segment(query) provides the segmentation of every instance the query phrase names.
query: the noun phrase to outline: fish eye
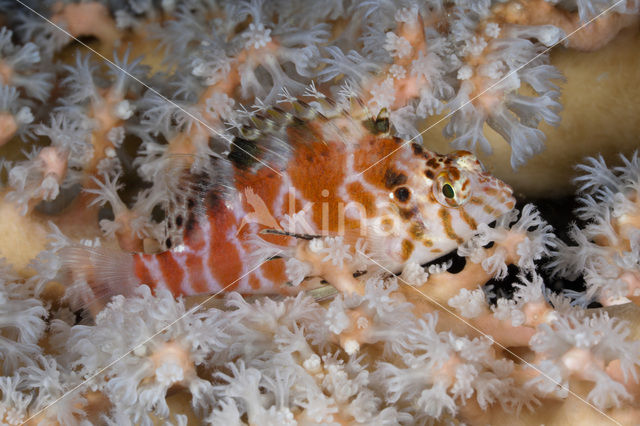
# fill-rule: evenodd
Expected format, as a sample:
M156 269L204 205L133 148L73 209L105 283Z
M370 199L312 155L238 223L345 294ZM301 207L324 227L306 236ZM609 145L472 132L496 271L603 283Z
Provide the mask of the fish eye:
M458 170L454 171L443 171L435 178L433 186L433 194L438 203L446 207L456 208L464 204L471 197L470 188L470 179Z
M450 199L454 199L455 197L455 192L453 188L449 183L445 183L442 187L442 193L446 198Z
M397 188L394 192L394 197L399 201L404 203L410 199L411 194L409 189L405 187L399 187L401 188Z

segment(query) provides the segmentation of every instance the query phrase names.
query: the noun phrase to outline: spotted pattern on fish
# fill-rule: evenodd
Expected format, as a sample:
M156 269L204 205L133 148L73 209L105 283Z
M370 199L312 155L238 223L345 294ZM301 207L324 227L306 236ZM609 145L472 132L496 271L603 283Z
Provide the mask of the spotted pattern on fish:
M251 204L246 191L249 187L278 225L304 208L308 235L343 235L346 243L354 247L359 238L364 238L375 261L398 273L407 262L425 263L453 250L472 235L479 224L491 222L514 207L514 199L510 187L487 173L471 153L460 151L445 155L436 154L419 145L390 136L388 118L383 115L373 119L358 120L345 113L330 117L314 112L302 102L293 106L294 113L273 112L272 117L287 117L288 123L278 130L279 136L289 144L286 161L277 168L279 173L268 167L260 167L256 159L265 156L269 149L261 145L261 132L246 128L235 140L226 160L233 170L233 177L227 184L234 189L226 197L218 196L215 189L205 196L204 213L193 214L194 202L187 207L188 213L174 222L183 231L183 241L161 254L134 254L135 274L140 281L156 288L168 288L175 296L235 290L245 293L278 292L291 295L295 288L281 284L287 281L283 259L270 260L253 270L249 260L255 248L251 239L260 238L272 244L288 248L299 241L288 236L259 234L266 227L262 221L249 220L256 214L256 204ZM273 118L268 122L269 132L276 132Z

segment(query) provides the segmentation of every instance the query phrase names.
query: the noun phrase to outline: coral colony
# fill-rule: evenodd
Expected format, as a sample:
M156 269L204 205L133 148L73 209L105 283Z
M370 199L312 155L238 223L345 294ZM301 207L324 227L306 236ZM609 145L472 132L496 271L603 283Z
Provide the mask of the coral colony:
M583 51L601 49L622 29L637 22L638 0L421 0L277 0L225 1L203 0L0 0L0 134L3 201L22 215L49 221L49 243L23 271L4 260L0 265L0 424L206 424L221 425L556 424L568 406L599 424L637 424L640 414L640 342L629 324L607 307L640 304L640 157L638 152L611 168L597 155L578 167L576 221L563 242L533 204L516 204L509 185L489 175L470 152L493 150L484 133L491 127L511 148L511 167L517 168L545 149L540 123L559 124L561 74L549 61L549 49L558 44ZM426 119L443 116L454 152L442 156L429 150ZM582 290L549 291L550 283L583 280ZM64 287L64 297L50 289Z

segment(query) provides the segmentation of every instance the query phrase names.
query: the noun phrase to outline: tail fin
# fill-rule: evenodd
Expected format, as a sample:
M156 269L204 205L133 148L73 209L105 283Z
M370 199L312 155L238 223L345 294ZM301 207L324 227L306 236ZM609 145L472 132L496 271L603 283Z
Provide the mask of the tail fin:
M101 247L90 247L78 244L61 249L62 267L68 281L73 285L69 288L68 295L79 309L85 309L94 314L100 311L113 296L121 294L126 296L132 293L133 289L139 284L135 276L133 258L131 254L117 250Z

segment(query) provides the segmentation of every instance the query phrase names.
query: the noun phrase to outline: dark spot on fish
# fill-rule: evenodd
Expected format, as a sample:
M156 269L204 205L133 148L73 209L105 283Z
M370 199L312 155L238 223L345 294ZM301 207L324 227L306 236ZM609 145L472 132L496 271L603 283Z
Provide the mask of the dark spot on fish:
M387 169L384 178L385 182L385 186L389 189L391 189L397 186L402 185L407 182L407 177L405 174L396 172L391 169Z
M435 169L439 167L440 165L438 159L437 159L434 157L430 158L429 158L426 163L427 165L430 169Z
M409 230L409 232L413 238L417 240L421 239L425 232L425 228L423 224L421 222L417 222L412 224Z
M204 194L205 199L201 201L204 203L206 202L206 206L210 209L215 210L219 209L221 204L224 201L220 190L211 190Z
M187 201L187 208L189 209L193 209L195 206L196 201L193 198L189 198Z
M160 223L164 221L166 217L166 212L164 208L160 205L158 204L153 207L151 214L151 218L154 222L159 223Z
M165 242L166 247L169 249L172 247L172 242L170 238L167 238Z
M460 171L456 168L454 167L450 169L449 170L448 172L450 177L454 180L458 180L460 177Z
M411 255L414 249L414 245L412 241L405 238L402 242L402 256L403 260L408 260Z
M260 155L260 150L257 144L252 141L238 137L235 137L231 146L231 149L228 155L229 160L239 169L247 169L256 163L258 158Z
M423 148L420 144L416 143L412 143L411 145L414 155L421 155L424 153L424 149Z
M393 226L393 220L389 219L390 218L386 218L381 221L381 225L382 229L384 232L388 232L392 230Z
M175 220L175 223L177 227L181 227L183 223L183 217L180 215L178 215Z
M196 223L196 218L194 213L190 214L185 224L185 231L186 233L190 233L195 227Z
M424 173L426 177L430 179L434 179L435 175L432 169L426 169Z
M409 189L405 187L401 187L397 189L396 189L394 193L395 197L398 201L403 202L403 203L409 200L411 196Z
M417 210L416 208L410 209L403 209L402 207L399 211L400 217L405 220L409 220L417 214Z

